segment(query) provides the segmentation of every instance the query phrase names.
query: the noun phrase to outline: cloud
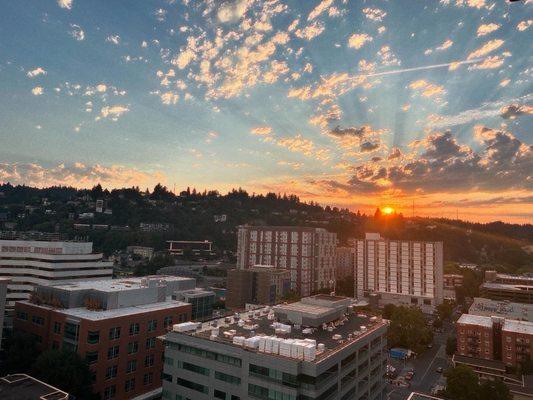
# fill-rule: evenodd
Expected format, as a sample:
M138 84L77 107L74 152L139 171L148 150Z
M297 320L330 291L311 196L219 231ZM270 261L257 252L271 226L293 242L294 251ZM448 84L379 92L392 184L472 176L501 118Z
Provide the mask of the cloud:
M57 0L59 7L70 10L72 7L73 0Z
M106 166L98 164L89 166L79 162L70 164L61 164L49 167L33 163L0 163L0 183L5 183L9 182L16 185L21 184L39 187L62 186L70 186L80 188L90 188L99 183L108 188L116 188L136 186L146 187L154 185L159 182L164 183L168 180L162 172L146 172L120 165L112 165Z
M43 88L39 86L35 86L31 91L33 95L38 96L43 94L44 92Z
M490 24L483 24L478 27L477 32L477 37L479 37L487 35L499 29L501 25L493 23L488 23Z
M469 67L469 70L492 69L498 68L503 65L504 61L503 57L499 56L492 56L485 58L482 62L474 64Z
M350 127L342 128L338 125L327 133L333 138L342 149L352 150L349 155L353 155L353 149L358 146L361 153L370 152L379 149L381 146L380 136L387 132L386 130L376 130L367 124L359 127Z
M376 8L364 8L362 11L366 18L373 21L377 22L381 22L383 19L387 14L387 13L380 9Z
M175 93L169 91L167 92L161 93L160 97L163 104L168 105L173 105L177 103L179 99L179 95Z
M286 137L278 139L276 143L280 146L285 148L292 152L301 153L309 157L312 157L320 161L326 161L330 158L329 150L325 149L317 149L314 144L312 140L304 138L301 134L297 134L296 136L292 137Z
M42 67L38 67L26 73L29 78L32 78L36 77L40 75L46 75L47 73Z
M100 112L101 117L105 118L109 118L116 121L117 119L125 113L129 111L129 107L122 105L115 105L111 106L105 106L101 108L101 114Z
M529 27L533 25L533 20L523 20L525 21L521 21L518 25L517 23L517 30L520 31L524 31L528 29Z
M196 54L192 49L188 48L182 51L175 57L171 60L171 64L178 66L178 68L183 69L192 61L196 59Z
M316 21L301 29L297 29L294 33L297 37L301 39L305 39L309 41L318 36L323 32L325 28L324 24L318 21Z
M325 11L333 4L334 0L323 0L309 13L308 17L308 21L310 21L316 18L322 14Z
M284 166L288 166L292 168L294 170L299 170L303 165L303 163L292 162L288 161L281 160L277 162L277 165Z
M505 119L514 119L519 116L524 115L529 115L533 114L533 106L528 105L510 104L505 106L500 109L500 116Z
M348 47L359 49L364 46L364 44L373 40L373 38L365 33L361 33L363 34L352 34L348 40Z
M467 58L468 60L477 59L481 57L483 57L495 50L499 48L504 44L504 40L499 39L495 39L487 42L479 48L473 52L470 53Z
M83 41L85 38L85 33L79 25L75 24L70 24L71 29L69 32L69 33L72 37L78 41Z
M255 135L259 135L263 136L266 135L270 135L272 132L272 128L269 126L259 126L251 129L251 133Z
M248 2L245 0L233 0L224 2L219 8L217 15L219 22L224 23L232 23L236 22L242 18L246 12L248 7Z
M98 84L96 87L97 92L103 93L106 92L107 88L108 87L104 84Z
M409 84L409 88L415 90L420 90L423 97L430 97L437 96L441 95L445 93L444 87L439 85L432 84L422 79L413 82Z
M110 35L104 40L107 42L111 43L115 45L119 45L121 40L119 35Z

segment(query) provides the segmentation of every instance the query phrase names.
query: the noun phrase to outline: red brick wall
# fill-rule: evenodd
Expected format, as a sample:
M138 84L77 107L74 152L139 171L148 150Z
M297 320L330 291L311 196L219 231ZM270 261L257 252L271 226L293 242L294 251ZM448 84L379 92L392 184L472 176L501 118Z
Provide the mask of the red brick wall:
M492 328L483 327L475 325L461 324L456 324L457 338L457 354L465 356L473 357L492 360L494 357L493 337ZM478 353L476 354L471 353L471 349L477 349Z
M518 365L527 358L532 358L533 354L533 335L522 334L514 332L510 332L502 331L502 361L509 365L516 366Z

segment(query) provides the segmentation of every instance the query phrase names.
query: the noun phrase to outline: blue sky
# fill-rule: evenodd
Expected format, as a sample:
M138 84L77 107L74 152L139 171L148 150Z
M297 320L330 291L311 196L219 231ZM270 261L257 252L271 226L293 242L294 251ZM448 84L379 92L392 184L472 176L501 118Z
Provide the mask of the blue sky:
M394 1L252 1L115 1L2 1L0 39L0 180L41 186L64 184L89 187L100 181L106 187L169 185L225 190L241 186L252 192L293 192L307 200L365 210L389 204L401 210L416 202L421 215L454 215L458 207L465 219L531 221L533 210L531 190L533 186L531 46L533 27L533 3L488 0Z

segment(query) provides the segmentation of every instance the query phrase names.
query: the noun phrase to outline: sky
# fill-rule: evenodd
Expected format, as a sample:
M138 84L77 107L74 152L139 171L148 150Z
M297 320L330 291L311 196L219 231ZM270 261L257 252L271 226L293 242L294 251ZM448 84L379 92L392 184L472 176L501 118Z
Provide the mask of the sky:
M178 191L188 186L224 192L240 186L251 193L294 193L305 201L369 212L388 205L407 215L439 216L477 221L533 222L533 101L532 86L533 1L476 0L402 1L310 0L195 0L139 1L21 0L0 3L0 181L44 187L56 185L152 188L158 181Z

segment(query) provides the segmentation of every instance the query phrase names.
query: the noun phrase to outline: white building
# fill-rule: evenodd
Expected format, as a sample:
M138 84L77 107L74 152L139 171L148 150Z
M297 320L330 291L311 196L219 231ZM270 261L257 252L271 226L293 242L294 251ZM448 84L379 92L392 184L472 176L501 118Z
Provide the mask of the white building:
M290 270L291 289L295 290L302 296L308 296L314 291L325 288L333 288L336 277L336 252L337 238L335 233L331 233L322 228L318 228L291 226L240 226L238 232L237 269L247 269L257 265L271 265L275 267Z
M443 242L408 241L390 240L383 238L377 233L367 233L365 239L352 241L355 251L355 287L357 298L367 297L371 293L377 294L381 305L389 303L420 306L424 312L432 312L435 306L443 302Z
M57 235L40 235L32 233L22 233L10 232L0 234L0 277L9 278L10 280L6 301L6 313L8 317L12 314L15 301L28 300L35 285L61 284L76 281L83 281L111 279L113 274L112 262L102 261L102 253L92 253L92 243L83 241L60 241Z

